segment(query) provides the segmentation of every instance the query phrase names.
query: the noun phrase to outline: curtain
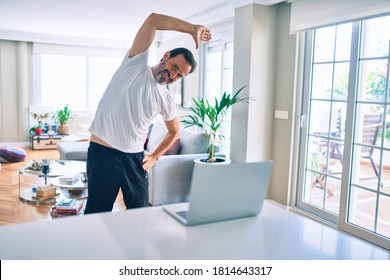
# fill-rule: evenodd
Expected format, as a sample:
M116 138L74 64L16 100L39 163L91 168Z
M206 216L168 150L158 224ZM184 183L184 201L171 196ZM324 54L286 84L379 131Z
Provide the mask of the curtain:
M382 15L390 14L390 0L296 0L291 3L290 33L294 33L320 27L365 19Z

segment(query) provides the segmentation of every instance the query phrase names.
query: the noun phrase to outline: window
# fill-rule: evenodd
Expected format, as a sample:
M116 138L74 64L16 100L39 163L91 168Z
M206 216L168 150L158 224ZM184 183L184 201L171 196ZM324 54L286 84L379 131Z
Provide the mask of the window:
M112 76L121 62L122 58L101 57L68 55L48 54L38 54L39 63L38 78L40 86L38 91L41 106L50 106L56 109L63 107L66 103L74 111L92 112L96 110L98 103L108 84Z
M297 198L297 206L333 223L338 224L340 228L389 249L390 243L390 137L389 52L390 34L387 27L390 26L390 16L386 16L358 22L320 28L306 33L306 45L302 115L299 174Z
M223 36L224 39L213 39L213 43L204 44L205 48L204 69L203 68L204 77L204 81L202 86L203 90L203 97L207 98L210 102L214 102L215 98L219 99L225 91L229 94L232 94L233 78L233 66L234 50L233 39L231 35ZM224 120L220 131L225 137L220 144L220 152L228 156L230 153L230 141L231 113L230 111Z

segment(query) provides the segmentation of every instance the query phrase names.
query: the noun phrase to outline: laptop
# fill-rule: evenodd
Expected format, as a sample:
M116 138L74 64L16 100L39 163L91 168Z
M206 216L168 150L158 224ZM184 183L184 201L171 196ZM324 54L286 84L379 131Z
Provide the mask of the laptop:
M265 161L253 163L234 163L227 165L202 165L194 166L191 187L189 203L171 204L163 205L163 209L183 224L188 225L193 225L228 220L256 215L260 213L267 191L269 183L272 166L272 161Z

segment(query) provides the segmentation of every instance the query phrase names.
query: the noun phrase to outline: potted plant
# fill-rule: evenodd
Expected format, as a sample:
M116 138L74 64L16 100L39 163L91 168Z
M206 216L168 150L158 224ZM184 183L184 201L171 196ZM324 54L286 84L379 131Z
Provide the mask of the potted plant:
M62 109L56 111L55 117L58 121L60 125L59 126L57 129L57 133L60 134L68 134L68 129L67 122L73 117L72 114L71 110L69 108L67 103Z
M40 124L36 125L38 126L34 126L30 128L29 133L32 135L41 135L43 131L42 125Z
M45 122L45 118L46 120L49 116L49 113L43 114L44 115L39 115L35 113L31 113L31 115L36 121L37 119L37 125L30 128L29 133L32 135L41 135L43 131L43 129Z
M191 127L193 126L198 127L203 130L209 144L207 152L208 156L207 159L201 161L212 163L218 162L215 156L216 143L217 139L224 139L223 135L219 134L219 130L222 124L222 122L230 107L237 103L242 102L249 103L249 97L244 97L240 96L241 91L245 88L245 86L241 88L233 95L227 94L225 91L220 100L215 99L214 103L210 103L207 99L197 98L193 98L194 107L184 108L193 114L186 115L181 122L185 124L185 128Z

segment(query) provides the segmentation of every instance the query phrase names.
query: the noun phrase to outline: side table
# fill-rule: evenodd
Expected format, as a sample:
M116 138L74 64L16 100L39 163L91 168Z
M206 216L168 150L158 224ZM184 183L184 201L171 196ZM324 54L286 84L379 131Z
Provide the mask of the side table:
M81 173L85 172L86 168L86 163L81 161L63 161L50 161L50 173L46 176L48 179L48 183L51 184L57 188L58 196L44 200L39 200L34 198L34 188L44 184L44 179L45 175L40 171L30 171L25 169L29 166L28 165L19 169L19 196L20 200L30 204L39 205L54 205L58 199L69 198L84 199L88 196L87 190L87 186L82 186L79 184L83 184L80 179L76 184L67 186L59 184L59 177L71 173L75 174L76 172ZM78 190L78 192L72 192L71 189ZM79 191L85 189L81 192Z

